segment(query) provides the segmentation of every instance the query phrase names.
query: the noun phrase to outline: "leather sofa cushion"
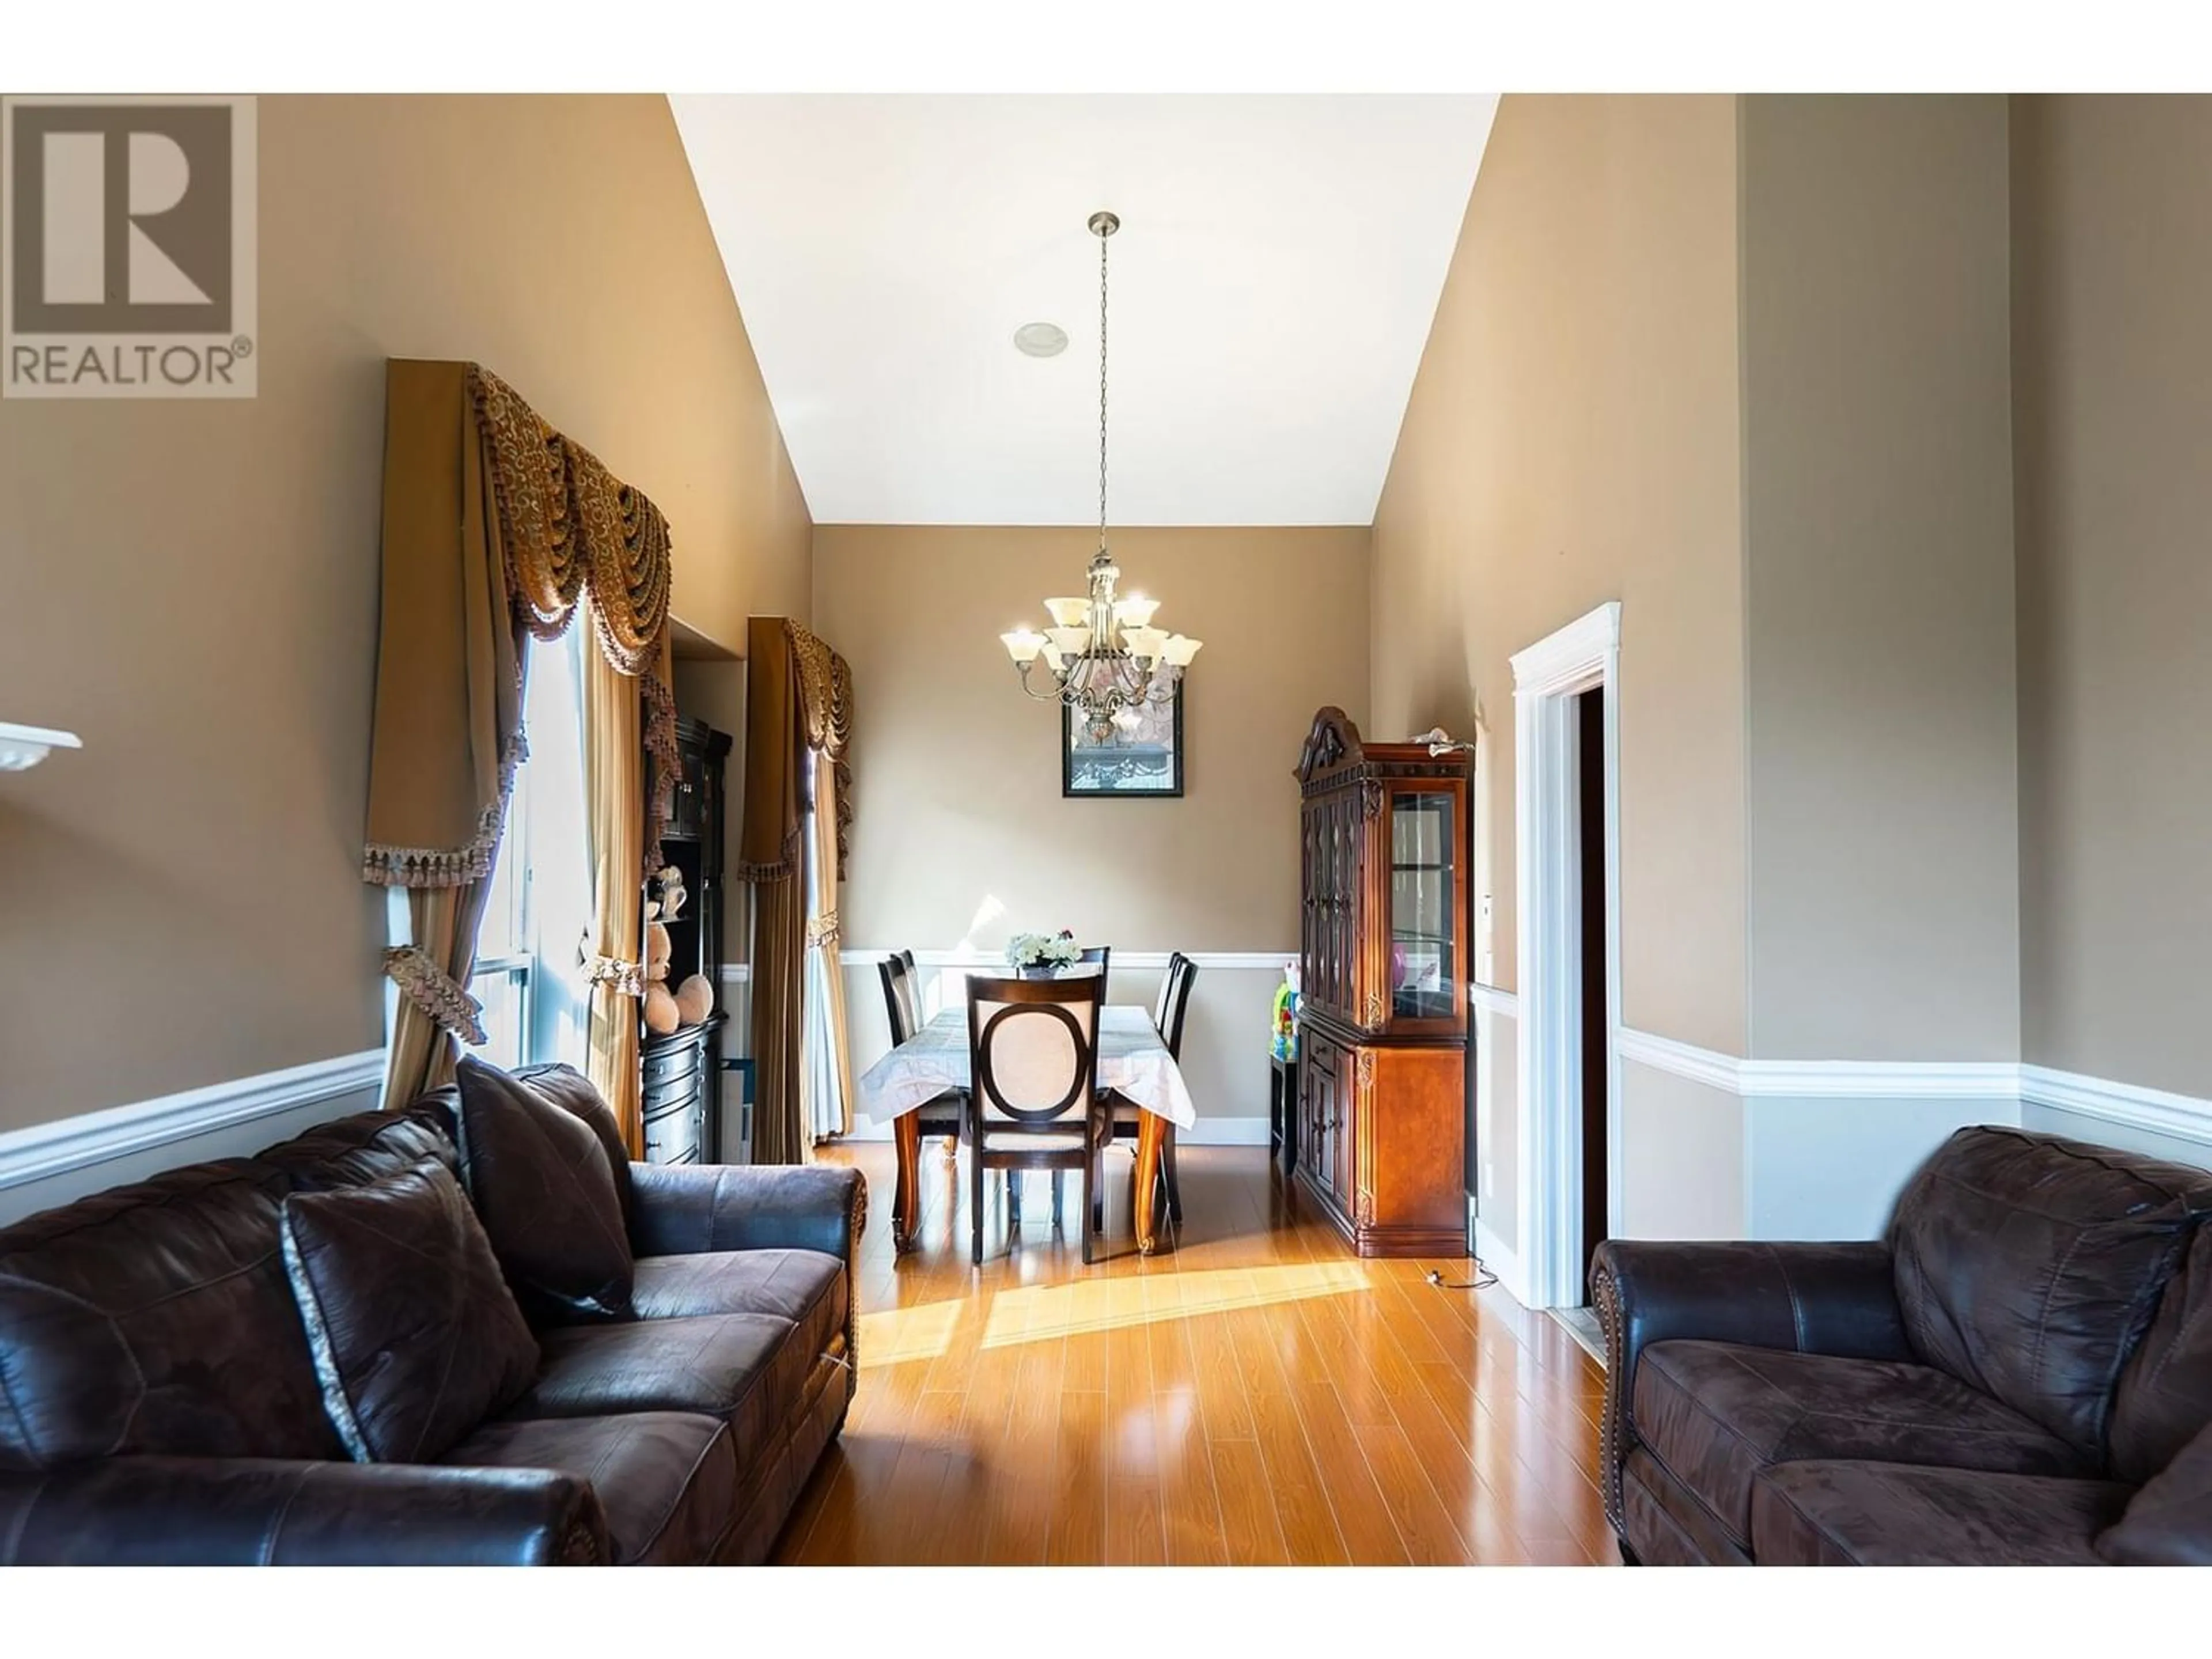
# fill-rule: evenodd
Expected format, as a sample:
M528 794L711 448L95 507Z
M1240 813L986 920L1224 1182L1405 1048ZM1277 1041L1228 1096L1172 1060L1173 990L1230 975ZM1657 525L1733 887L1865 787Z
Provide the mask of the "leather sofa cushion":
M2119 1378L2110 1423L2112 1473L2118 1479L2138 1482L2148 1480L2166 1467L2212 1420L2212 1224L2199 1224L2179 1272L2168 1280L2148 1331Z
M633 1210L633 1194L629 1149L617 1119L594 1084L584 1074L567 1064L548 1063L521 1067L511 1074L582 1121L599 1141L615 1185L617 1201L627 1229Z
M2175 1456L2167 1467L2139 1489L2118 1522L2097 1540L2097 1551L2105 1559L2125 1565L2212 1565L2212 1425L2206 1426Z
M1708 1509L1733 1542L1748 1547L1753 1484L1762 1468L1805 1459L1859 1459L2057 1475L2089 1474L2081 1455L2016 1412L1933 1368L1905 1362L1842 1358L1698 1340L1668 1340L1644 1348L1634 1372L1632 1407L1637 1436L1662 1466Z
M333 1121L256 1153L256 1160L286 1170L293 1191L323 1191L364 1184L433 1161L458 1174L459 1165L453 1106L427 1096L404 1112L374 1110Z
M1760 1565L2096 1565L2091 1541L2127 1501L2130 1489L2118 1483L1888 1463L1810 1461L1779 1464L1763 1472L1754 1483L1752 1506L1753 1553Z
M730 1424L741 1471L772 1444L775 1431L799 1405L807 1375L821 1350L800 1340L792 1322L765 1314L739 1314L564 1328L541 1333L542 1368L535 1384L508 1412L515 1419L611 1415L648 1411L691 1412L714 1416Z
M1623 1536L1641 1563L1650 1565L1751 1565L1747 1553L1702 1502L1679 1482L1642 1447L1631 1449L1620 1470Z
M188 1166L32 1217L0 1231L0 1470L45 1470L79 1460L130 1454L305 1459L343 1458L344 1452L328 1419L281 1256L277 1208L289 1184L283 1170L249 1159Z
M799 1340L820 1352L847 1321L848 1278L838 1258L809 1249L760 1249L638 1259L633 1298L641 1318L659 1319L732 1313L766 1314L792 1321L799 1327Z
M529 1387L538 1366L538 1347L501 1275L488 1240L453 1175L441 1163L431 1162L365 1185L289 1196L281 1206L284 1258L333 1425L356 1462L431 1462L480 1421L508 1404Z
M458 1065L461 1162L470 1195L518 1301L533 1327L630 1317L633 1264L621 1198L598 1133L538 1081L512 1076L471 1056L463 1056Z
M730 1434L714 1417L665 1411L617 1416L502 1421L485 1424L446 1454L446 1466L548 1469L579 1476L592 1486L605 1516L612 1559L618 1565L704 1565L712 1563L736 1515L737 1472Z
M2197 1217L2212 1210L2212 1173L2020 1129L1972 1127L1956 1132L1915 1176L1900 1198L1889 1232L1906 1334L1918 1358L2021 1412L2078 1448L2102 1459L2114 1388L2124 1359L2142 1335Z

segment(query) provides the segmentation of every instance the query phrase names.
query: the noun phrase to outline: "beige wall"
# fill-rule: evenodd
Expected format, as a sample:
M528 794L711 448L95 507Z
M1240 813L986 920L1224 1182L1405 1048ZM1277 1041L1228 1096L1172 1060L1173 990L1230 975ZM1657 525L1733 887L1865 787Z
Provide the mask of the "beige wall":
M1741 1053L1745 1028L1742 619L1736 280L1736 106L1732 98L1509 98L1501 102L1376 514L1373 555L1373 708L1376 730L1398 734L1440 722L1462 734L1483 720L1487 777L1476 854L1494 903L1492 983L1515 985L1511 656L1607 599L1622 601L1620 714L1625 1018L1632 1025L1726 1052Z
M1750 989L1749 1054L1759 1058L1999 1060L2018 1056L2018 813L2010 439L2006 109L2002 97L1752 97L1743 103L1741 244Z
M375 1047L381 1040L382 896L358 878L374 672L383 363L387 355L480 359L665 507L675 529L677 612L706 634L737 644L746 613L806 606L809 523L665 100L657 98L264 99L259 109L260 396L251 402L0 403L0 718L77 729L87 750L0 783L0 1129Z
M2020 599L2023 1043L2029 1061L2188 1094L2212 1096L2212 1021L2206 1018L2205 942L2211 939L2212 664L2205 620L2212 612L2212 429L2205 408L2212 372L2212 100L2146 98L2018 98L2013 103L2014 431Z
M1077 591L1097 537L1091 529L821 526L814 538L814 629L851 663L856 705L853 757L856 816L842 923L850 948L999 949L1012 932L1070 927L1081 938L1135 951L1295 951L1298 936L1297 752L1316 707L1334 702L1362 720L1368 678L1366 529L1131 529L1112 536L1123 588L1163 599L1159 622L1206 641L1189 675L1185 720L1186 795L1176 800L1062 799L1055 708L1024 697L996 635L1025 619L1042 621L1044 596Z

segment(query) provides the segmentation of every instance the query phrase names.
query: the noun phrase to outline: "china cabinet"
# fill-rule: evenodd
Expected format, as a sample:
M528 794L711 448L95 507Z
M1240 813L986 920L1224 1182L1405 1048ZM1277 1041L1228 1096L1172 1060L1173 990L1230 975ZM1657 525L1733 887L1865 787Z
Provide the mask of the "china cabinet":
M1432 756L1426 743L1367 744L1342 710L1326 707L1316 714L1296 769L1302 793L1301 996L1296 1086L1297 1176L1364 1256L1458 1255L1465 1249L1464 1158L1469 920L1467 860L1470 757L1461 750Z

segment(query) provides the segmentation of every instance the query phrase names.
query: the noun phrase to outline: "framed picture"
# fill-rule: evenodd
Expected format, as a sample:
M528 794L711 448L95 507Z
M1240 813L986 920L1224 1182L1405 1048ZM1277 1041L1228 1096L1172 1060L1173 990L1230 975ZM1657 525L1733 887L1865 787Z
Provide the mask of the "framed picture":
M1072 798L1178 798L1183 794L1183 682L1179 677L1167 703L1139 707L1133 724L1111 726L1101 738L1073 708L1063 708L1062 796Z

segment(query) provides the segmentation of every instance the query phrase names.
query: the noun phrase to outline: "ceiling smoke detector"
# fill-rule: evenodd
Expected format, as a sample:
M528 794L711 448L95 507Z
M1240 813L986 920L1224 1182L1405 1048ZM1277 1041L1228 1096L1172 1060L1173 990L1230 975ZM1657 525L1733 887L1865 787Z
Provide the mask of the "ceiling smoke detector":
M1056 356L1065 350L1069 338L1063 329L1050 322L1036 321L1023 325L1013 333L1014 343L1024 355L1039 358Z

